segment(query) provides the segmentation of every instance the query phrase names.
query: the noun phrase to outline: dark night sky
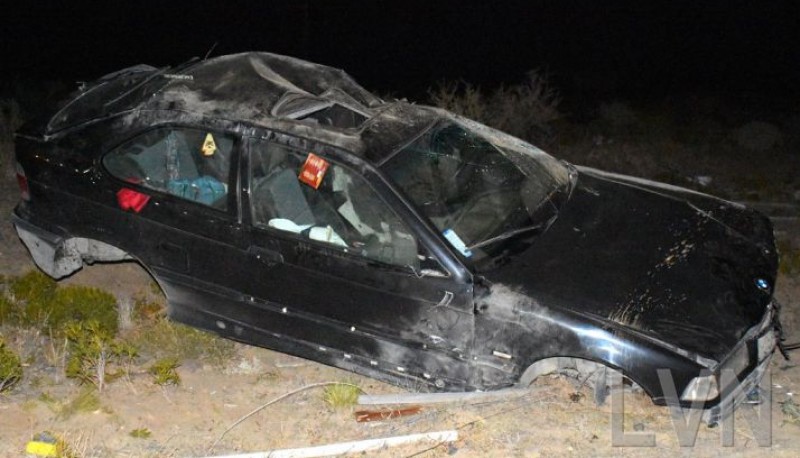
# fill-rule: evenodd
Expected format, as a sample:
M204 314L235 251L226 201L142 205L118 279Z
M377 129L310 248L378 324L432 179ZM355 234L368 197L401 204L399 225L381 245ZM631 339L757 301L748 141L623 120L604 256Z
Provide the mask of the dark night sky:
M797 99L800 92L800 2L792 1L533 0L496 2L484 1L352 1L316 0L193 2L179 1L31 2L2 19L2 79L86 80L132 64L168 65L204 55L216 41L215 55L250 50L262 50L297 56L344 69L368 88L416 97L435 81L458 79L488 85L519 82L529 68L546 68L561 91L574 97L658 98L667 95L714 92L733 97L742 92L770 94Z

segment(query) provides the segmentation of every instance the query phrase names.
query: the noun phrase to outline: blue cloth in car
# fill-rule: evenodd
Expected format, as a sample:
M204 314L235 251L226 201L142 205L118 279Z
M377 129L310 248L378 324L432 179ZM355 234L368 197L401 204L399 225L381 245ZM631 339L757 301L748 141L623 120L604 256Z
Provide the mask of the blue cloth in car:
M172 180L168 182L168 191L172 194L191 200L205 204L210 205L226 195L226 189L223 183L210 176L202 176L194 179L184 179Z

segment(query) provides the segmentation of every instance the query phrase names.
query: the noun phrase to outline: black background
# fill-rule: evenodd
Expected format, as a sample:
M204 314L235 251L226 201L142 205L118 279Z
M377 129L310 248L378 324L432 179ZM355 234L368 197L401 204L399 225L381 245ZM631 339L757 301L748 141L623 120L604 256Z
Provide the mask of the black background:
M735 98L745 93L792 101L800 95L800 33L800 1L661 1L541 0L496 2L482 1L382 1L288 0L284 1L255 1L19 2L16 8L6 5L2 19L2 80L88 80L133 64L172 65L206 53L216 44L211 55L257 50L287 54L345 69L368 89L415 98L424 96L426 88L439 81L460 79L489 87L520 82L529 69L542 68L566 97L599 100L615 98L642 99L671 95L709 93Z

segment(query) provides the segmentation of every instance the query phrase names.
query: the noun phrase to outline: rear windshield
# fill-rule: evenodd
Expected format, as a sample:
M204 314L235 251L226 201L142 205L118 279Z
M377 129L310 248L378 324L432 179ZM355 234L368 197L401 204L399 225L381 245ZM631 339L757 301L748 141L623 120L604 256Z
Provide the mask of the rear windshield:
M156 73L156 69L148 66L140 66L118 73L116 77L108 77L102 78L91 86L73 95L48 123L48 132L55 132L70 127L101 117L108 112L108 102L113 101L144 82L147 78Z

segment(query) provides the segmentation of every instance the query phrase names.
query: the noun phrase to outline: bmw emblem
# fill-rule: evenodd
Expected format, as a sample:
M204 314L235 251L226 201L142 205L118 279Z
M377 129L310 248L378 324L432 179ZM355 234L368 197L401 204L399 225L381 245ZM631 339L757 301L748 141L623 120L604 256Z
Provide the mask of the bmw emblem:
M763 291L769 291L770 286L769 282L765 279L761 278L756 278L755 283L758 288L759 289Z

